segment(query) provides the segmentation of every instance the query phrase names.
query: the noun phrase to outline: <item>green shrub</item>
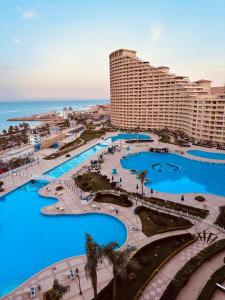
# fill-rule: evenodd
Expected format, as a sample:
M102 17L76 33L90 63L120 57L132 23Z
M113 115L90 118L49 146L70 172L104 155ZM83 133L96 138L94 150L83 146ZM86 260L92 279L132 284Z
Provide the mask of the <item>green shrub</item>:
M56 191L60 191L64 189L63 186L57 186L56 189Z
M205 200L205 198L203 196L199 195L195 197L195 201L196 200L199 202L204 202Z

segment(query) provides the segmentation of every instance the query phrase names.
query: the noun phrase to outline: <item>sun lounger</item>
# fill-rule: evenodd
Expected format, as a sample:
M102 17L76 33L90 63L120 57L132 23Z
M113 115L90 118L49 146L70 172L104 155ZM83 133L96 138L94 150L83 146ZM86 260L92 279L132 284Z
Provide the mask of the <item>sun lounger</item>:
M37 288L34 287L30 288L29 293L29 295L31 299L36 298L36 289Z
M135 248L135 245L131 243L129 243L126 245L126 249L130 249Z
M139 227L135 225L133 227L132 225L130 229L132 230L130 231L138 231L139 229Z
M69 272L69 278L72 279L76 278L76 273L72 268Z
M93 209L97 209L97 206L94 204L91 205Z

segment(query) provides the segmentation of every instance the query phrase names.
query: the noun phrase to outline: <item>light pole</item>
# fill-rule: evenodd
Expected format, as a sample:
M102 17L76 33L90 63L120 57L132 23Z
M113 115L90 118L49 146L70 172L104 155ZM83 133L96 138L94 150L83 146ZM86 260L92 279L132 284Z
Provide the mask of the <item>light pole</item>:
M79 294L82 295L81 286L80 281L80 277L78 268L76 268L76 277L78 278L79 290Z
M136 207L137 205L137 196L139 187L137 183L136 188Z

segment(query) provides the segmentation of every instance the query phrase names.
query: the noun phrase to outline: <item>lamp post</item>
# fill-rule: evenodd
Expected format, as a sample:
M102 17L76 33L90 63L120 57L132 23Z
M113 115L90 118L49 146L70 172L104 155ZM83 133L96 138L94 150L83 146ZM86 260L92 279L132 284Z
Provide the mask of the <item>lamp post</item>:
M137 195L139 187L137 183L136 188L136 206L137 204Z
M82 295L81 286L80 281L80 277L78 268L76 268L76 277L78 278L79 290L79 294Z

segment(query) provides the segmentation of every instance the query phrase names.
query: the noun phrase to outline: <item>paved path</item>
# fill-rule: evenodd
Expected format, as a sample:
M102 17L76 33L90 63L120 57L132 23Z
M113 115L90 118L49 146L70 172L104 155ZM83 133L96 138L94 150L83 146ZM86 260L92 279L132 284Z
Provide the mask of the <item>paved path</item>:
M204 243L200 241L195 242L179 252L178 254L168 261L164 267L159 271L157 275L152 278L154 279L152 279L144 290L142 296L139 298L142 300L159 300L163 293L166 289L169 283L174 277L177 272L189 259L195 255L205 247ZM190 298L187 300L194 300L194 298Z
M225 250L220 253L214 256L209 260L200 266L194 273L189 280L185 286L178 295L177 300L188 300L193 299L193 300L198 298L198 296L213 273L223 265L223 260L225 256ZM223 293L223 298L220 298L220 300L225 299L225 293Z

